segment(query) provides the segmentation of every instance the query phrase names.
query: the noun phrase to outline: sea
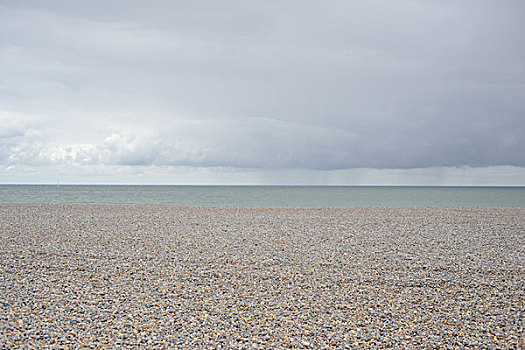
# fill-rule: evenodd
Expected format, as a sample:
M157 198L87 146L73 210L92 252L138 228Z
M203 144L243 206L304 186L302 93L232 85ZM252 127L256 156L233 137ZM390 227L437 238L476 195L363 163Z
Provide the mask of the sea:
M0 203L43 203L68 204L148 205L191 206L218 207L520 207L525 208L525 187L456 187L386 186L242 186L136 185L0 185Z

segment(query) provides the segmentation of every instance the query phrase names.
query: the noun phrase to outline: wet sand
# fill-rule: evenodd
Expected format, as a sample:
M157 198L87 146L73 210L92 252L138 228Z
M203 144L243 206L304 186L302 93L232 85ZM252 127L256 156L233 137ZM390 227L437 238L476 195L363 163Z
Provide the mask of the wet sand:
M525 347L525 209L483 208L376 208L320 209L189 208L185 207L0 204L0 348L236 348L375 348L516 349Z

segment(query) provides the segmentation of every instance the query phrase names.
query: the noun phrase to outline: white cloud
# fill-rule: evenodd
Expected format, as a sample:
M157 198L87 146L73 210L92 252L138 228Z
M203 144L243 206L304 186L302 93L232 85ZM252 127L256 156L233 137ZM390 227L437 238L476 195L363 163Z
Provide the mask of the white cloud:
M303 171L326 172L354 169L401 169L511 166L525 167L525 94L525 51L521 34L525 29L520 13L524 8L521 2L466 1L445 3L402 1L386 5L383 1L330 1L252 2L226 1L164 2L78 1L67 3L51 1L21 2L0 5L0 109L7 111L0 115L0 164L6 167L79 167L89 179L99 167L128 168L130 174L142 167L181 167L271 172Z

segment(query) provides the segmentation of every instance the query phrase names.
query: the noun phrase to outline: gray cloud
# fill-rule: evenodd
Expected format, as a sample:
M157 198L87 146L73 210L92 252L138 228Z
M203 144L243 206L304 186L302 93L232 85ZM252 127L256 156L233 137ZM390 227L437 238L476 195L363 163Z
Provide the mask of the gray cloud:
M6 112L0 132L0 162L5 165L75 164L79 165L223 167L266 170L283 169L327 170L361 168L394 169L449 167L525 166L525 39L521 34L525 29L521 16L525 7L520 1L492 1L436 2L407 0L394 3L379 1L316 1L262 2L233 1L151 2L93 1L68 2L48 1L0 3L0 109ZM38 116L20 123L19 119L29 115Z
M323 170L354 168L409 168L455 166L459 164L473 167L507 165L521 166L521 155L513 152L514 148L523 147L522 129L504 134L485 129L490 126L481 121L468 132L456 135L434 134L431 139L423 132L432 125L416 124L409 129L388 123L375 132L376 139L370 141L364 125L352 131L325 127L288 123L276 120L259 119L248 121L203 121L179 123L176 129L169 129L159 133L130 134L114 132L95 142L87 144L59 144L45 143L42 137L30 137L27 129L15 130L11 134L12 143L5 143L4 158L10 164L57 164L143 166L179 166L281 169L289 168ZM490 138L477 139L479 134L493 135ZM408 134L415 135L409 138L402 136ZM500 159L501 154L509 156Z

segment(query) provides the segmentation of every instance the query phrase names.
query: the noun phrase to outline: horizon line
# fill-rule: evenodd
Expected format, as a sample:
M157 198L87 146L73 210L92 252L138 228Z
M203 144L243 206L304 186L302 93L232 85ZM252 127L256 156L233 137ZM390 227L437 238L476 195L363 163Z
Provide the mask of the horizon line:
M57 187L64 186L163 186L196 187L272 187L490 187L507 187L511 188L520 187L525 187L525 185L509 185L487 184L263 184L257 183L241 184L224 184L202 183L195 184L181 183L51 183L47 182L45 183L0 183L0 186L53 186Z

